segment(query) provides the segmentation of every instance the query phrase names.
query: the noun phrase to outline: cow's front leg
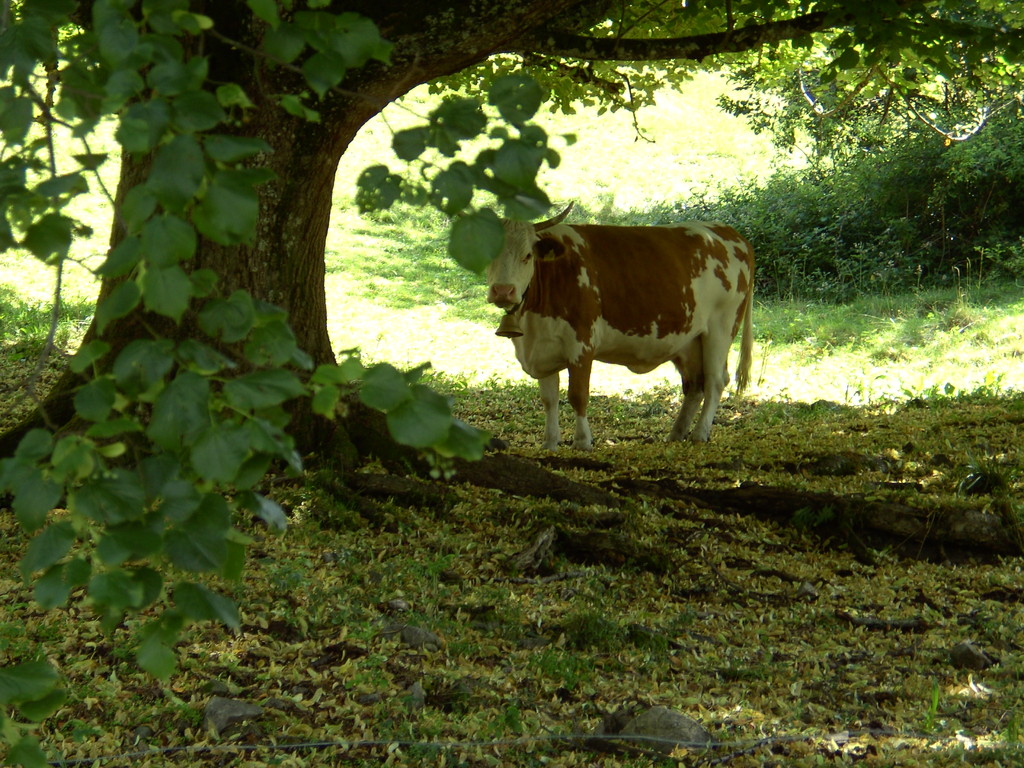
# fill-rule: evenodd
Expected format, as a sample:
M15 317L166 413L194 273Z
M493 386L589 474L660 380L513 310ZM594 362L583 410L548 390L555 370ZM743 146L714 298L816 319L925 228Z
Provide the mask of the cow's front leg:
M574 447L583 450L591 450L593 445L592 436L587 417L587 411L589 399L589 383L592 365L592 360L584 359L574 365L570 365L568 377L568 394L569 402L575 414Z
M545 428L543 448L552 451L557 450L560 440L559 417L558 413L559 395L559 376L557 372L546 377L539 379L540 396L545 415Z

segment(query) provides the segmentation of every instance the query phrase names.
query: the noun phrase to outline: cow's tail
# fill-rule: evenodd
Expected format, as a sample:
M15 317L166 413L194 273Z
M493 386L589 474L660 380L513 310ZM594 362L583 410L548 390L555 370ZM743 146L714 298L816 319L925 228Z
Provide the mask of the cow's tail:
M741 340L740 358L736 375L736 382L737 394L742 393L749 383L752 361L753 341L752 313L754 294L754 286L753 275L751 274L747 292Z

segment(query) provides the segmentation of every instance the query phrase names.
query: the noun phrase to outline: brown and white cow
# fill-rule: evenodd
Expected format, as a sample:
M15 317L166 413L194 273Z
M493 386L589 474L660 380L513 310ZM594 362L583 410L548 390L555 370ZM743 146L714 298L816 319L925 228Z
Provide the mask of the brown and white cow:
M546 418L543 448L553 451L559 444L558 408L559 372L568 368L568 397L576 416L574 447L590 450L593 437L586 417L593 361L624 365L639 374L672 360L682 376L683 404L668 439L707 442L722 392L728 380L727 359L732 341L743 324L737 387L740 392L748 382L753 342L752 319L754 257L750 244L731 227L716 223L686 222L674 226L634 227L564 224L571 206L542 224L505 221L505 247L488 269L488 301L507 310L497 334L512 337L517 358L527 374L538 379ZM702 401L703 407L694 427L690 429Z

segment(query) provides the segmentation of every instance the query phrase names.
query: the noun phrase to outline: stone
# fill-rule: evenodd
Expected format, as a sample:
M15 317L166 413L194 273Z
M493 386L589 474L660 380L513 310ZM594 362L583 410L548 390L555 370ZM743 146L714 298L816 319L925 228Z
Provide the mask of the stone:
M677 747L691 748L711 745L713 740L709 732L696 720L662 706L655 706L641 713L624 725L620 733L624 737L629 735L644 736L651 740L637 740L645 748L667 754Z
M404 701L407 708L410 712L423 709L426 703L426 692L421 682L417 681L410 686L405 692Z
M244 701L214 695L209 701L204 711L204 722L207 728L212 730L218 735L222 734L228 728L241 722L259 717L263 712L262 708Z
M411 625L404 625L401 629L399 634L401 641L411 648L429 651L436 651L441 649L443 645L443 641L435 634L429 630Z
M983 650L970 641L964 641L953 647L950 651L950 660L954 667L961 669L983 670L996 662Z

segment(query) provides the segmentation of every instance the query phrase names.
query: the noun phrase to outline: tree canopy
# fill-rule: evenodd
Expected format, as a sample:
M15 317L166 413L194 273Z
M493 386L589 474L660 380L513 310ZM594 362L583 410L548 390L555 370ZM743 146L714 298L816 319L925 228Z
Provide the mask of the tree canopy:
M535 180L539 168L559 162L534 117L545 95L565 111L587 103L630 109L649 102L658 87L727 56L747 55L767 71L813 59L821 80L856 95L876 81L910 94L938 78L967 77L980 86L1011 81L1024 48L1017 5L989 0L954 2L775 3L764 0L693 5L650 0L585 3L578 0L458 0L430 3L305 0L4 0L0 11L0 246L27 251L59 273L85 223L66 212L70 200L102 185L95 169L114 159L98 149L96 130L114 120L121 167L109 252L96 273L104 280L94 320L65 377L34 419L3 442L0 488L13 495L12 511L32 538L21 567L44 608L84 593L112 631L126 614L160 607L142 630L137 660L153 674L168 675L174 667L173 641L192 620L238 621L234 604L201 582L204 574L239 575L246 541L231 518L246 511L281 529L285 514L259 487L272 464L300 472L303 451L340 450L350 390L358 384L362 405L382 411L395 439L443 457L479 457L483 436L452 418L446 400L387 364L365 369L353 355L336 359L327 336L323 256L335 167L365 121L418 84L430 82L458 90L415 128L396 134L393 147L400 160L420 164L420 175L404 178L382 163L363 172L361 206L379 209L401 198L460 216L452 231L450 251L464 265L480 270L502 245L497 213L525 219L543 214L550 202ZM0 725L13 762L40 763L41 752L10 718L40 719L61 704L55 674L39 661L2 672ZM491 144L465 158L467 140L485 136Z

